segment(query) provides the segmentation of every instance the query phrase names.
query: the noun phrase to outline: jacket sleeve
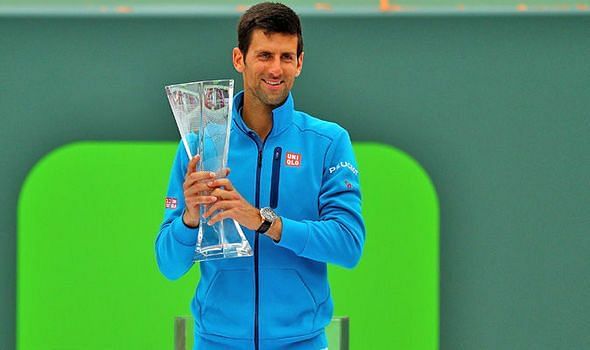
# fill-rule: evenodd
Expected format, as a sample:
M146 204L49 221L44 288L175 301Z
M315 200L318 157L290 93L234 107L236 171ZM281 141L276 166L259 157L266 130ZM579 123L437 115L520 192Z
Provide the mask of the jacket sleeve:
M319 221L313 221L307 220L297 221L282 217L282 239L276 244L291 250L300 256L318 261L334 263L349 268L354 267L360 259L365 239L365 228L361 212L361 195L357 167L350 139L348 134L343 128L340 134L333 140L325 156L322 182L319 198Z
M185 225L182 218L185 206L183 190L183 184L186 171L188 164L188 157L181 142L178 147L172 168L166 197L166 207L163 221L160 227L159 233L155 242L155 253L158 266L163 275L172 280L178 279L182 276L192 267L194 253L198 230Z

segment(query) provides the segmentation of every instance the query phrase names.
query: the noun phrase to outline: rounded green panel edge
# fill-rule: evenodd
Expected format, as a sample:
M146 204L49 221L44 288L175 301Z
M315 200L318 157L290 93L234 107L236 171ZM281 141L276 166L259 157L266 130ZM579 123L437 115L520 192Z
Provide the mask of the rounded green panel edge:
M363 215L366 226L366 239L363 255L359 263L352 271L329 265L329 273L336 315L350 317L350 340L352 349L377 349L438 350L439 326L439 203L434 185L424 168L411 156L390 146L374 143L356 143L354 147L358 165L363 201Z
M175 315L187 314L191 296L198 278L198 268L176 283L169 282L157 270L154 253L154 243L164 211L164 200L169 173L177 144L166 142L75 142L55 149L36 163L22 185L17 212L17 346L19 350L50 348L68 349L143 348L164 348L173 343L173 319Z

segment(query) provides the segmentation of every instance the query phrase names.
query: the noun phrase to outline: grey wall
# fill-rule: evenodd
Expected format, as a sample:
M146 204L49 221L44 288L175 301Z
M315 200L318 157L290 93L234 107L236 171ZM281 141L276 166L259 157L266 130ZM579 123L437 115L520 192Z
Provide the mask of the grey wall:
M588 227L590 223L590 16L378 17L304 17L306 63L293 95L299 108L344 125L356 141L374 141L393 145L415 157L431 175L439 194L441 209L441 346L442 350L470 349L590 349L590 238ZM15 282L16 206L20 187L28 171L42 156L59 146L77 140L173 140L178 138L163 92L163 84L210 78L233 77L229 53L234 41L235 17L179 18L168 17L82 18L4 17L0 18L0 230L0 349L15 348Z

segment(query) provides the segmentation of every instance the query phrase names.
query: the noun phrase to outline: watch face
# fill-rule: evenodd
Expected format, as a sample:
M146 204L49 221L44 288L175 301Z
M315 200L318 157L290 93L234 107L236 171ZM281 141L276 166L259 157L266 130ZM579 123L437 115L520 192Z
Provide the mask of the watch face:
M266 208L262 208L260 211L262 217L267 221L273 222L277 219L277 215L275 213L271 208L267 207Z

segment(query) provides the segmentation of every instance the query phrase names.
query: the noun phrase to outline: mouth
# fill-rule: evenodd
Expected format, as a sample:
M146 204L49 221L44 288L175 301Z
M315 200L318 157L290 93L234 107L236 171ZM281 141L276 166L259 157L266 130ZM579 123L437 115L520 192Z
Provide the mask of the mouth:
M269 87L274 88L278 87L284 83L284 81L280 80L272 80L262 79L263 82L269 86Z

